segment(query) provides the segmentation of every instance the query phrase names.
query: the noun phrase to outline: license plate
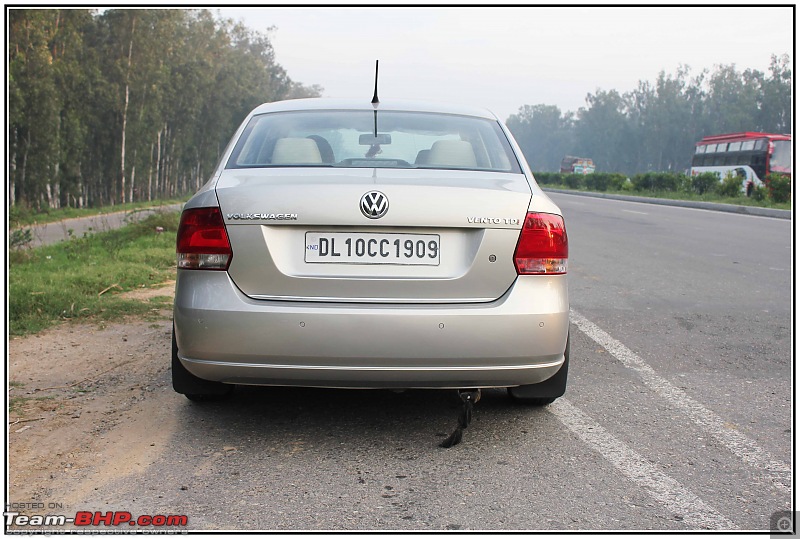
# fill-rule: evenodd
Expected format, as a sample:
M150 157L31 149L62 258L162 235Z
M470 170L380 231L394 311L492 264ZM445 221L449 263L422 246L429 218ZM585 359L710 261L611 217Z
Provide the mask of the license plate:
M435 234L358 233L348 232L335 233L307 232L305 238L305 263L368 264L419 265L439 266L440 257L440 236Z

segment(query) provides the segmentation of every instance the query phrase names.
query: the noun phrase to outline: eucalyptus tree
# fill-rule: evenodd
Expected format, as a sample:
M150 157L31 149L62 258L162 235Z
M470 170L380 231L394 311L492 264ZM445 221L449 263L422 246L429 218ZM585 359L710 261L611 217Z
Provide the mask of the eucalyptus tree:
M51 47L54 34L58 31L59 17L55 10L9 10L9 111L8 136L10 152L9 167L10 203L23 197L36 207L45 206L52 197L51 179L57 172L59 148L59 113L61 108L60 97L56 84ZM50 197L45 196L50 188Z
M49 199L50 207L71 206L83 206L86 202L83 169L86 159L86 152L91 126L91 118L94 114L89 97L93 93L98 81L99 74L95 57L87 47L83 38L95 28L94 15L88 10L71 10L58 10L59 29L54 35L51 48L54 71L54 80L59 96L59 128L58 135L59 149L57 171L52 180L54 196Z
M199 186L209 174L230 137L249 110L261 103L285 98L318 96L323 89L294 82L278 63L268 33L257 32L227 20L219 20L206 10L164 9L110 9L100 12L72 9L10 9L9 14L8 80L9 204L23 203L38 208L110 204L182 194Z

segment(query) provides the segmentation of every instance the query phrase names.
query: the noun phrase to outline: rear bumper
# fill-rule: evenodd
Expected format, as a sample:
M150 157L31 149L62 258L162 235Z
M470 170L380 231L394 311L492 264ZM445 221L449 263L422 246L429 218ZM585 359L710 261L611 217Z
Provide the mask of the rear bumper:
M566 276L521 276L501 298L490 303L421 305L321 303L253 300L240 292L225 272L178 271L174 317L180 361L189 371L200 378L228 383L319 387L422 388L504 387L542 382L555 374L563 363L569 322Z

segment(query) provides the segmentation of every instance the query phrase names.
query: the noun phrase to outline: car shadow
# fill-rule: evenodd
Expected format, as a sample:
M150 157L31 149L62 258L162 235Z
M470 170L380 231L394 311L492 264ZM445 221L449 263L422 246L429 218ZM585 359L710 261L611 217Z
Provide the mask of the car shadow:
M319 447L349 445L356 447L402 447L410 443L434 447L455 429L463 406L455 390L408 390L401 392L386 390L365 390L238 386L231 398L221 401L199 403L186 401L180 412L180 422L186 430L201 429L205 436L225 440L232 445L257 437L261 444L279 445L292 439ZM535 417L546 413L543 408L518 405L511 400L504 389L482 390L482 399L474 406L473 421L465 433L465 439L489 435L492 439L509 438L507 429L523 428L535 421Z

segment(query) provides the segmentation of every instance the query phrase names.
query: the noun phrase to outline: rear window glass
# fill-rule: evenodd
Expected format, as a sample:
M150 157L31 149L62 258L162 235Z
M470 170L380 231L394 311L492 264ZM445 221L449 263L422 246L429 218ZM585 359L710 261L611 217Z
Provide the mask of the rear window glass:
M387 111L302 111L264 114L253 117L237 141L226 168L299 167L323 167L459 169L520 173L519 166L504 133L496 121L480 118L445 114Z

